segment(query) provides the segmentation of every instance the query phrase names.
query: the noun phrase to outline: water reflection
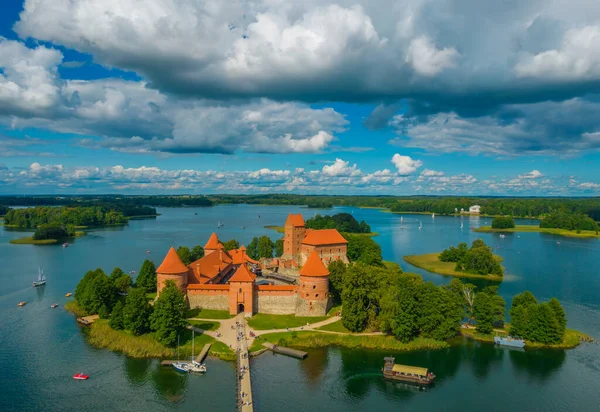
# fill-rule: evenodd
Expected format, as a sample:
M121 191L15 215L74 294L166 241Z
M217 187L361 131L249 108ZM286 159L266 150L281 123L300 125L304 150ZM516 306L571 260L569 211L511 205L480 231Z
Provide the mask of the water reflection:
M182 401L187 387L188 379L187 374L177 372L174 368L168 367L162 367L158 362L151 376L151 380L158 394L170 402L177 403Z
M45 293L46 286L44 285L45 286L40 286L35 288L36 290L37 301L42 301Z
M541 381L545 380L558 371L559 371L566 358L566 350L527 350L523 352L517 351L509 351L509 357L517 373L526 373L531 377L539 379Z
M130 383L136 386L141 386L145 384L148 378L148 373L149 369L153 362L151 359L137 359L124 356L124 367L125 375Z
M300 369L311 387L315 387L321 382L323 374L328 366L328 356L329 350L326 348L316 348L310 350L309 356L301 362L299 363Z

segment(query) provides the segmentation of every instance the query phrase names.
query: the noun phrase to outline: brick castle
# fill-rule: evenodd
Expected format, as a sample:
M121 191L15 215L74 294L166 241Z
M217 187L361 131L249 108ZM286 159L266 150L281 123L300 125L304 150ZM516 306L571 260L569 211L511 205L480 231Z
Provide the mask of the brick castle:
M330 308L329 283L327 265L334 260L341 260L347 264L347 242L336 229L311 230L306 228L301 214L290 214L285 222L284 251L283 256L268 261L268 266L273 269L284 271L296 281L292 284L261 284L254 272L259 268L266 269L267 261L258 262L249 257L244 246L233 250L225 251L216 234L212 234L204 248L205 256L185 266L172 246L157 271L157 290L159 295L166 280L171 280L185 292L190 308L201 308L221 310L228 310L232 315L242 312L251 317L254 313L281 314L294 314L298 316L324 316Z

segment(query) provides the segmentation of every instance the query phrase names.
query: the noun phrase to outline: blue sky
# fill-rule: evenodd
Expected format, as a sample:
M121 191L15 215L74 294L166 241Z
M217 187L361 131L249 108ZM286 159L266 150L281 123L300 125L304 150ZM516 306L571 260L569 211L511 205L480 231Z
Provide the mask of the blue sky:
M180 0L52 0L5 0L0 23L0 193L249 193L390 194L593 196L600 195L600 13L591 1L519 1L506 8L474 1L418 0L380 2L315 0L299 3Z

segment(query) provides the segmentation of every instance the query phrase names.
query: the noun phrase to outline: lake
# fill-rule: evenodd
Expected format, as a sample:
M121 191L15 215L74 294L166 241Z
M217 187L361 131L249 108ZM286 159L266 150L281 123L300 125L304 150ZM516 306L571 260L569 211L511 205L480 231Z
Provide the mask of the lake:
M84 329L78 327L73 316L62 308L65 293L73 290L85 271L101 266L108 273L117 265L125 271L138 270L147 256L159 264L170 246L204 244L220 220L226 225L216 231L223 242L233 238L247 245L252 237L266 234L275 239L280 235L264 226L283 224L288 213L303 213L305 219L317 213L348 212L370 224L386 260L398 261L405 271L415 272L439 285L451 279L429 273L402 262L403 255L436 252L460 242L483 238L504 260L507 275L499 290L509 305L514 294L530 289L541 301L556 296L566 308L569 326L600 338L600 242L596 239L575 239L537 233L497 235L471 232L469 228L491 223L491 218L399 215L372 209L342 208L323 210L284 206L223 205L210 208L164 208L156 220L132 220L127 227L98 230L75 240L69 249L58 246L9 245L8 241L24 234L0 229L0 357L0 410L186 410L226 411L235 409L235 377L234 364L208 358L209 373L204 376L186 376L159 366L157 360L137 360L105 350L94 349L85 343ZM396 362L430 367L438 377L435 387L422 392L398 383L384 381L380 375L383 358L391 353L334 348L312 349L304 362L268 353L251 360L254 403L259 411L304 410L342 411L416 409L456 410L467 407L474 410L597 410L600 399L600 346L588 343L573 350L511 350L462 340L446 350L395 354ZM49 280L45 288L31 288L38 266L42 266ZM92 377L87 381L73 381L72 375L83 370ZM29 302L24 308L15 306L20 300ZM49 309L53 302L61 304L60 308ZM469 280L481 287L489 283Z

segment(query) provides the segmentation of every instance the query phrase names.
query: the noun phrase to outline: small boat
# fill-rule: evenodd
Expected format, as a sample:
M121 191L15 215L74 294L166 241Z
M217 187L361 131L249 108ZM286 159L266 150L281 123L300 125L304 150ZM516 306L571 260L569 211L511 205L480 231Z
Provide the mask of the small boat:
M52 310L53 309L59 306L58 303L55 303L51 305Z
M512 347L521 348L525 347L526 344L524 340L519 338L515 338L510 336L506 337L502 337L496 336L494 338L494 343L499 346L507 346Z
M151 253L149 249L148 251L147 249L146 254L150 254Z
M422 228L422 221L420 221L420 224L418 228L420 231Z
M505 238L505 235L504 234L500 234L499 237L501 238Z
M27 302L23 301L19 303L18 302L18 306L25 306Z
M193 329L192 332L192 346L191 363L187 364L189 373L190 372L200 373L204 373L208 370L207 369L205 365L198 362L194 359L194 352L195 334Z
M217 227L218 228L220 228L224 226L224 224L219 221Z
M178 334L177 343L177 362L172 363L172 366L177 370L181 372L186 372L187 374L190 370L190 365L186 362L181 362L179 359L179 336Z
M78 373L73 376L73 379L80 380L86 380L90 377L87 375L82 373Z
M40 267L38 270L38 276L37 280L32 283L33 287L35 287L42 286L46 284L46 279L42 269Z
M464 226L462 222L461 221L461 225L460 227L462 230Z
M435 219L435 213L432 213L432 219Z
M131 270L130 273L131 275L135 275L137 272L135 270Z
M428 386L434 383L435 375L426 368L394 364L395 357L384 357L385 364L382 370L384 378L414 384L421 386Z
M67 242L66 242L62 244L62 247L65 248L69 247L71 245Z
M65 297L70 297L73 295L71 294L73 293L69 292L65 294Z

